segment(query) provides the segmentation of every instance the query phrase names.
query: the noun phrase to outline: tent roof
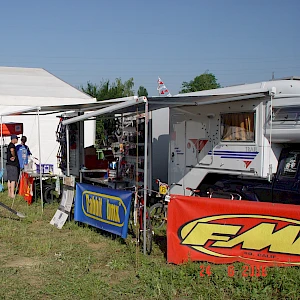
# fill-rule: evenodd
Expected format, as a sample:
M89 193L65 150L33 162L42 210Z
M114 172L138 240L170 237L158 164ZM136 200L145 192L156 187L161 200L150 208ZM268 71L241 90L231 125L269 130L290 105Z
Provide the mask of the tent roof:
M52 106L71 105L93 103L97 100L93 98L63 81L47 71L40 68L28 68L6 67L0 67L0 105L6 105L9 103L10 106L49 106L50 102Z

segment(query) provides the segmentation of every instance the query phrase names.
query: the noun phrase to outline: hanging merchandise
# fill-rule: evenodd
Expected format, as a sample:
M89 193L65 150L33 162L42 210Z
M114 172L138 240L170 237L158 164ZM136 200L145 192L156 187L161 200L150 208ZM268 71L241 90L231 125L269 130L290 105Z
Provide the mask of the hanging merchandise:
M57 160L58 166L62 171L63 173L66 169L67 165L66 159L67 157L67 153L66 134L66 126L62 125L62 121L66 118L61 117L56 131L56 140L59 144L59 147L57 155Z
M19 195L23 196L25 201L27 201L27 202L29 206L32 202L33 194L33 186L34 178L28 175L30 174L23 172L22 172L20 176L19 193Z

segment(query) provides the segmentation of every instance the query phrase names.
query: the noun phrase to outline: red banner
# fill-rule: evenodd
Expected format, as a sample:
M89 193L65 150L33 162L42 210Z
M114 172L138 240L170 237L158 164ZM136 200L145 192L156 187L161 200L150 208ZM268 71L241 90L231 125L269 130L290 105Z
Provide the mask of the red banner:
M167 252L168 262L178 264L188 261L205 261L219 264L239 261L247 264L258 265L262 264L283 266L300 265L300 206L246 201L218 199L173 195L168 207Z

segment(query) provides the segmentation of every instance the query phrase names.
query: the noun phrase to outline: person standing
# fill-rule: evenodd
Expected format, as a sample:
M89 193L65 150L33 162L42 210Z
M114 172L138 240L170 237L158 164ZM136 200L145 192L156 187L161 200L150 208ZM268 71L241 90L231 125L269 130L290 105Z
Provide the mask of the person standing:
M29 151L29 147L26 145L27 139L27 137L26 136L22 136L21 140L21 144L16 145L16 149L20 166L20 169L23 170L25 165L29 164L28 163L28 157L33 154Z
M17 180L18 181L19 177L19 173L20 167L17 153L15 145L18 141L19 136L15 135L11 135L11 141L7 149L7 161L6 165L7 169L8 189L8 196L12 198L16 197L15 196L14 191Z

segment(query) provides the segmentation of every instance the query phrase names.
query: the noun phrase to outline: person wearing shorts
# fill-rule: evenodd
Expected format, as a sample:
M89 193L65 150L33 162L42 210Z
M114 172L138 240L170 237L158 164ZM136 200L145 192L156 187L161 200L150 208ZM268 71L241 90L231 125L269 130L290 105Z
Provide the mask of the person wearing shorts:
M18 141L18 136L16 135L12 135L10 144L8 145L7 152L7 161L6 166L7 170L8 190L8 196L12 198L16 197L14 192L16 183L17 181L18 183L19 175L19 171L20 169L19 162L15 145Z

